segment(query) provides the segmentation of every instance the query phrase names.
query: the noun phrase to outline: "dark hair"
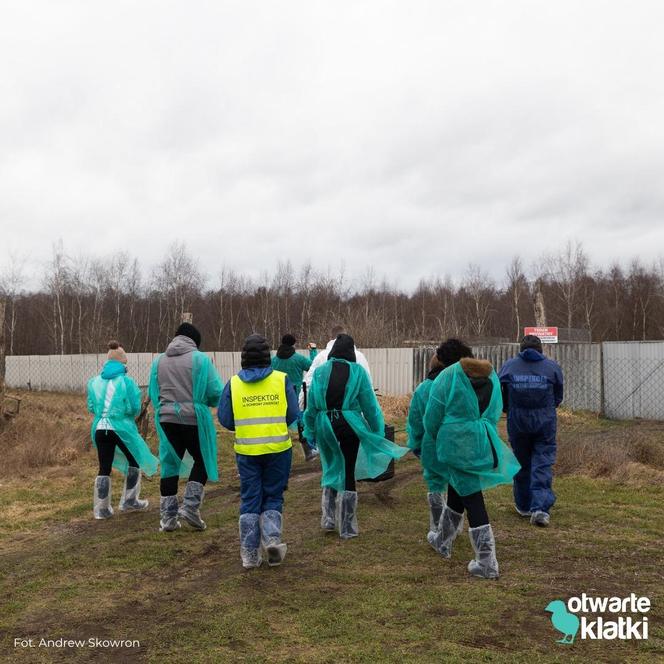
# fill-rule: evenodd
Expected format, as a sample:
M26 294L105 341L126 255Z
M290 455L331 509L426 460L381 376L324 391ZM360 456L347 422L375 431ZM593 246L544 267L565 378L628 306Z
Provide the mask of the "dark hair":
M120 343L116 340L112 340L108 342L108 349L110 350L114 350L120 348Z
M445 368L446 368L457 362L464 357L472 358L473 354L472 349L461 340L454 338L450 338L440 344L436 351L436 355Z
M520 346L520 350L523 351L527 349L533 349L541 353L543 352L543 348L542 343L540 338L534 335L527 335L523 337Z
M283 336L281 340L281 344L285 346L293 346L296 344L297 340L294 335L288 333Z

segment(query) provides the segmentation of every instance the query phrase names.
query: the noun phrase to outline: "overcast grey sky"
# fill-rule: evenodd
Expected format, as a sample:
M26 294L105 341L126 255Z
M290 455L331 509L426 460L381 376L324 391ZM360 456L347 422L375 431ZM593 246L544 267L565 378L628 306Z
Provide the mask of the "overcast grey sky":
M596 265L637 255L649 262L664 252L664 4L659 0L480 1L322 2L309 0L281 2L62 1L5 0L0 3L0 215L3 249L29 255L33 267L48 257L53 242L62 237L67 251L103 254L126 248L146 266L156 262L174 240L184 239L205 270L215 276L222 264L256 275L280 259L336 268L343 259L349 274L360 274L370 265L405 289L435 272L460 277L471 259L499 278L512 255L519 252L527 263L570 239L580 239Z

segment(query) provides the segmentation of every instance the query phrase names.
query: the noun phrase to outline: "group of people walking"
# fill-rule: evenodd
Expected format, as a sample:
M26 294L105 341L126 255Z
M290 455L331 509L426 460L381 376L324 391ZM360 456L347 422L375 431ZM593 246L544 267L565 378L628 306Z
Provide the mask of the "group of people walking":
M562 375L558 365L544 357L539 339L525 336L519 356L503 365L499 377L489 362L473 358L472 350L458 339L448 339L437 348L427 379L415 389L408 416L408 448L386 439L384 419L372 383L368 362L342 327L335 327L325 350L320 352L310 343L308 358L295 351L296 338L285 334L274 358L266 338L252 333L242 346L241 369L224 386L210 358L200 350L201 334L190 322L181 324L166 351L152 363L149 388L159 443L159 458L155 457L137 430L135 419L141 407L139 387L127 374L127 355L117 342L109 342L108 361L88 385L88 409L93 413L92 438L99 457L99 472L94 485L94 515L98 520L112 517L111 467L126 475L119 507L121 511L146 510L149 502L140 498L141 474L154 475L161 466L160 531L169 532L178 529L183 521L198 531L207 528L200 511L207 481L218 481L216 430L210 408L216 408L220 425L235 433L234 449L240 484L239 536L241 561L245 568L281 564L288 549L282 538L284 493L287 488L292 460L292 436L298 434L307 460L319 453L322 471L321 528L348 539L359 535L357 481L380 477L392 462L411 451L420 459L427 487L430 518L427 541L443 558L449 558L466 515L475 556L468 567L470 574L485 578L499 577L494 535L485 504L484 491L496 485L513 482L516 510L538 526L547 526L553 501L551 468L555 459L555 410L562 400ZM504 408L508 414L508 431L512 450L501 440L496 427ZM178 497L179 478L187 479L181 502Z

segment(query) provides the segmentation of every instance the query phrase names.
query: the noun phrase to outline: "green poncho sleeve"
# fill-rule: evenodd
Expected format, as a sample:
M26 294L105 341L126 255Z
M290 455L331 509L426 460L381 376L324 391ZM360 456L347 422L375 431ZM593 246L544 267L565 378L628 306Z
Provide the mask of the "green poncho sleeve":
M433 453L428 455L427 462L432 472L440 476L449 478L449 482L459 495L464 496L502 484L509 484L520 467L512 452L500 438L496 427L502 412L502 399L499 380L494 370L491 374L492 394L489 404L484 412L480 414L476 394L460 363L456 363L443 371L433 383L424 418L425 433L423 451L429 445L433 447Z
M432 381L428 379L418 385L413 394L409 408L407 423L408 440L407 445L411 450L417 451L421 450L424 433L424 425L423 421L424 413Z
M217 440L213 417L210 411L210 407L217 407L223 390L223 384L210 358L202 352L195 351L193 361L193 389L194 407L196 412L201 450L209 480L218 482Z
M447 474L442 474L443 466L435 462L435 444L427 437L424 425L424 415L433 383L433 380L427 379L416 388L410 405L407 424L408 437L408 448L420 452L420 461L423 471L423 476L430 492L446 492L448 484Z
M133 379L125 375L108 380L104 379L99 376L95 377L88 382L87 399L88 410L95 414L91 428L91 436L93 444L96 448L95 435L96 429L104 411L107 390L109 384L112 380L115 388L108 412L107 417L113 429L125 445L144 473L149 476L157 472L159 461L152 453L145 440L140 436L134 419L140 411L141 392L138 386ZM129 466L126 456L117 445L112 466L125 475Z
M192 360L193 393L192 397L196 414L200 447L209 481L218 481L218 472L216 430L209 408L217 406L224 386L217 372L208 356L201 352L195 350ZM188 451L181 460L170 443L160 423L160 407L158 369L162 354L154 360L151 370L149 392L155 413L155 424L159 440L159 450L163 477L179 476L185 478L189 476L194 461Z
M360 480L374 478L384 473L391 460L401 458L409 450L389 441L384 436L384 422L382 413L366 371L357 363L349 363L350 371L341 413L361 441L355 469L355 479ZM307 408L304 416L305 436L317 440L323 470L321 484L342 491L345 486L345 466L343 456L329 420L326 402L326 394L333 363L345 361L334 359L327 362L316 369L312 380Z

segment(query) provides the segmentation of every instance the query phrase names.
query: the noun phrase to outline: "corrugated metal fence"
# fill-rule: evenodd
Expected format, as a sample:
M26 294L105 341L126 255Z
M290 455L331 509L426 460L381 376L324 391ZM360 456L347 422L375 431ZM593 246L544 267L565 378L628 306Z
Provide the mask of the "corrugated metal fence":
M566 343L547 346L544 352L561 365L565 378L565 405L570 408L601 412L612 418L639 418L664 420L664 341L591 344ZM61 391L83 391L89 378L98 372L106 359L106 354L92 355L36 356L7 356L6 380L8 388ZM401 395L410 393L426 374L433 348L363 349L371 368L374 385L382 394ZM489 359L498 371L505 361L519 352L516 343L474 347L476 357ZM240 352L216 352L209 354L225 382L240 369ZM150 366L156 354L138 353L128 355L130 373L141 386L148 383Z
M602 344L560 344L545 346L545 354L560 364L565 378L565 390L564 405L575 410L588 410L598 412L602 410ZM504 363L518 354L519 344L501 344L499 345L476 346L472 348L476 357L489 360L498 372ZM434 348L415 349L415 384L424 379L428 369L428 363L435 350ZM664 418L664 408L661 416Z
M6 383L9 388L79 392L84 390L89 378L99 372L106 359L106 354L87 354L81 355L29 356L7 356ZM413 349L387 348L389 349L368 349L364 351L371 368L374 385L384 394L406 394L412 390L413 378ZM208 353L225 383L241 369L241 352L215 352ZM128 353L128 372L141 385L146 385L149 381L150 366L157 354L147 353ZM307 351L297 351L304 355L308 357Z

